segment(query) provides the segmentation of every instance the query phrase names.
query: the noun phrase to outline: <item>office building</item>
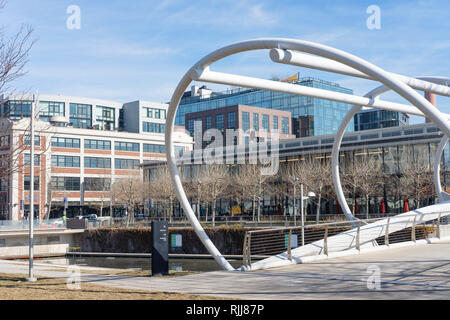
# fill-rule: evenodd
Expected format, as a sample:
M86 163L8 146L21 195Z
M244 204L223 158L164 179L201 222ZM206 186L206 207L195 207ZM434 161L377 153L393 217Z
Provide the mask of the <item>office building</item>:
M109 214L110 186L115 180L141 174L141 164L150 161L156 162L165 160L165 143L163 125L168 105L139 101L126 104L105 100L54 95L39 95L39 116L35 119L34 198L35 216L43 219L49 212L52 217L62 216L64 196L68 201L67 216L72 217L80 214L97 213L103 201L104 214ZM2 96L0 107L3 116L0 120L0 157L2 161L0 199L0 219L21 220L29 210L31 174L30 165L30 121L32 97L12 96ZM183 128L176 127L174 137L176 152L183 152L192 148L192 139ZM158 130L141 130L146 127L158 126ZM149 118L149 108L153 113ZM118 210L123 208L114 207Z

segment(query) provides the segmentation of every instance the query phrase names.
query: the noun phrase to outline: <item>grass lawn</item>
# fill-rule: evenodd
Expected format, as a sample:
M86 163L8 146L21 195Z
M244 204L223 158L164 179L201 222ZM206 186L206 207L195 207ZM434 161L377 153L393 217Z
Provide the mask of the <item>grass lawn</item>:
M26 275L10 274L0 273L0 300L201 300L224 299L220 298L205 296L188 294L172 293L155 291L133 290L110 287L95 284L80 282L80 290L72 290L67 287L65 279L59 279L38 277L38 281L34 282L26 282Z

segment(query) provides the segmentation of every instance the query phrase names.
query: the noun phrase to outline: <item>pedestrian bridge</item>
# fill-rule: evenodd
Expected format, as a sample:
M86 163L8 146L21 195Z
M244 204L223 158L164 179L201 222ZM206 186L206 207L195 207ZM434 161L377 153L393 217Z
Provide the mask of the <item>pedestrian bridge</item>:
M266 90L335 101L355 105L344 117L336 134L332 152L332 178L338 200L343 212L349 221L354 222L352 229L326 239L320 240L293 250L289 254L289 260L278 255L269 260L259 263L261 267L268 267L280 263L295 262L306 255L322 252L345 251L357 248L378 246L377 238L413 226L417 223L424 223L448 216L450 195L443 191L440 182L440 158L450 135L450 115L442 113L416 90L450 98L450 77L426 76L414 78L389 72L365 60L344 51L317 43L301 40L277 38L265 38L244 41L228 45L205 56L189 69L179 82L172 96L167 115L165 136L167 161L172 180L180 202L197 235L213 257L224 270L235 270L214 245L199 222L184 191L177 165L172 137L176 113L180 100L192 81L205 82L232 86ZM367 107L406 113L425 117L432 121L444 134L436 152L434 166L434 178L435 188L441 203L401 215L395 223L390 223L389 218L376 222L357 226L341 185L339 173L339 150L346 128L357 112ZM309 68L379 82L378 86L363 96L342 93L283 82L212 71L211 67L218 61L229 56L255 50L266 51L268 57L272 62ZM381 95L391 89L410 104L403 104L381 99ZM276 149L271 149L271 156L277 157ZM261 174L274 171L265 168Z

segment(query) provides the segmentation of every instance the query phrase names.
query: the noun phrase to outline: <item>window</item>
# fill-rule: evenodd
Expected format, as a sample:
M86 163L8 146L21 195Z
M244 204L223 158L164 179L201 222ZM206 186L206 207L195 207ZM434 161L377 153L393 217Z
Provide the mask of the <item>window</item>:
M80 104L70 103L70 116L69 120L75 128L87 128L92 126L92 105Z
M266 131L267 133L269 130L269 115L263 114L262 117L262 129Z
M250 113L248 112L242 112L242 127L243 131L248 131L250 128Z
M51 118L52 117L58 115L64 116L65 112L65 103L63 102L40 101L39 105L40 103L39 116L40 120L50 122Z
M80 157L78 156L74 156L56 155L52 155L51 161L52 167L80 167Z
M80 148L80 139L71 138L67 138L53 137L51 140L51 146L53 147L72 148Z
M24 166L29 166L31 162L31 159L30 154L24 154ZM35 154L34 157L34 166L39 166L40 164L40 154Z
M51 185L53 190L58 190L75 191L79 191L80 189L80 178L78 177L51 177Z
M115 109L111 107L101 106L96 105L96 127L101 130L106 130L110 131L115 129Z
M259 131L259 114L254 113L253 116L253 128L255 131Z
M84 180L84 189L87 191L110 191L111 179L107 178L102 178L86 177Z
M29 146L30 146L30 137L29 135L25 135L24 138L24 145ZM34 145L36 146L40 146L40 136L36 136L38 135L34 136Z
M84 160L84 164L85 168L111 168L111 160L110 158L90 157L85 157Z
M0 191L3 192L8 191L8 180L6 179L0 179Z
M206 130L211 129L212 127L212 117L210 116L206 116Z
M111 143L110 141L102 140L95 140L85 139L84 146L85 149L107 150L111 150Z
M236 112L229 112L227 115L227 128L230 129L235 129L236 127Z
M29 191L30 191L31 186L30 185L30 176L24 176L24 190ZM39 180L39 176L34 176L34 191L39 190L39 184L40 186Z
M115 144L115 150L118 151L122 151L139 152L140 150L139 143L123 142L116 141Z
M273 116L273 130L274 132L278 132L278 116Z
M115 168L118 169L139 169L139 160L131 159L115 159Z
M31 113L31 101L25 101L11 100L4 104L4 116L9 118L12 120L19 120L25 117L30 117Z
M216 117L216 128L219 130L223 130L224 128L224 115L222 114L217 114Z
M187 128L191 136L195 135L194 134L194 121L196 120L192 119L189 119L188 122L188 124Z
M147 144L143 144L143 152L150 153L162 153L162 154L166 152L165 149L165 145Z
M144 108L146 115L147 118L162 119L166 119L166 110L164 109L152 108L144 107Z
M160 123L146 122L142 122L143 126L143 132L158 133L164 133L165 131L165 124Z
M282 134L289 134L289 118L285 117L282 117Z

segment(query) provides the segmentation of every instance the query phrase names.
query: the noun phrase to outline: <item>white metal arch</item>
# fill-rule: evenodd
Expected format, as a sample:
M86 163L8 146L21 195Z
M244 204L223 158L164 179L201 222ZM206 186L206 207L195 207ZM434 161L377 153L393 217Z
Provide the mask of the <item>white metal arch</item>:
M340 148L345 131L349 123L354 116L363 106L354 106L347 114L342 121L336 134L336 135L332 150L332 176L336 194L340 205L346 217L350 220L354 220L355 218L352 214L345 197L340 180L339 167L339 154ZM450 195L442 191L440 181L439 168L439 162L441 158L442 152L448 139L447 135L444 135L437 149L434 164L434 179L435 187L441 201L446 200L450 200ZM437 84L448 85L450 82L450 78L444 77L429 77L425 76L423 77L418 77L417 79ZM367 93L365 96L376 100L382 94L390 90L388 86L382 85ZM422 90L427 90L428 86L419 85L414 88Z
M446 120L449 116L443 114L413 89L395 76L372 64L360 58L343 51L325 45L299 40L276 38L269 38L244 41L229 45L215 51L198 61L181 79L172 96L167 115L165 135L166 145L166 153L169 171L179 200L194 230L209 252L223 269L230 271L234 269L217 249L209 238L197 219L184 192L177 167L172 134L174 127L175 116L179 103L184 92L193 80L210 82L269 90L317 97L360 105L367 105L416 114L424 114L436 124L446 135L450 136L450 123ZM208 70L211 64L225 57L242 52L263 49L284 49L308 53L336 61L353 69L387 86L407 100L416 108L396 103L377 101L371 99L311 88L303 88L297 85L215 72Z

